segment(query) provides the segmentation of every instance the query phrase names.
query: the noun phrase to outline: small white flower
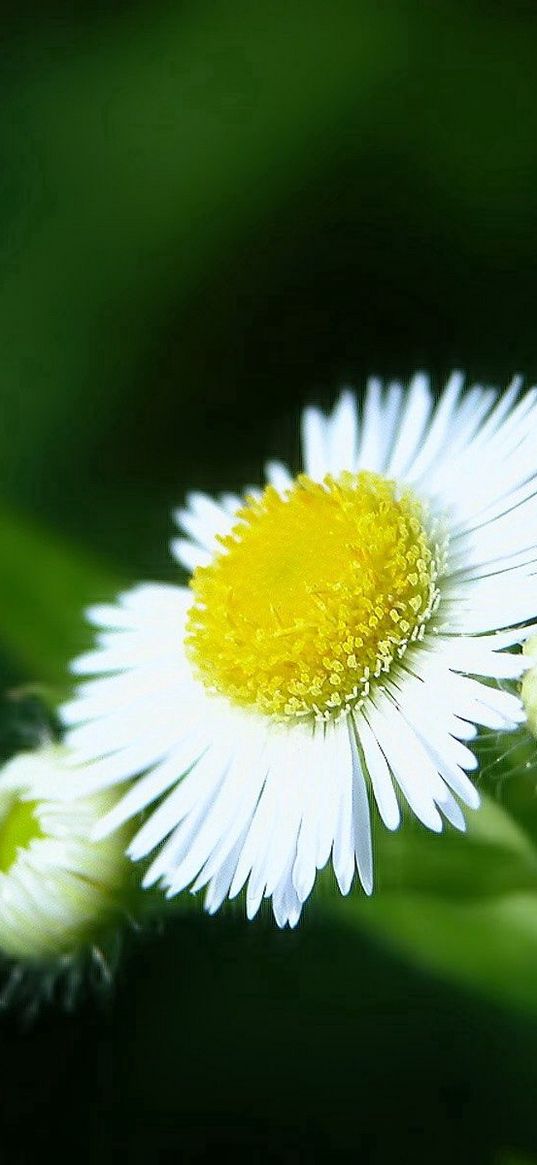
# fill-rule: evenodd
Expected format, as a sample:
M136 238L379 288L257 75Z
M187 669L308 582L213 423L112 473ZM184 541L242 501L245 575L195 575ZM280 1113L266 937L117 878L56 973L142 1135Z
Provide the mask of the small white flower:
M190 586L142 585L121 596L117 605L93 607L88 617L100 629L97 649L74 662L74 673L89 677L63 711L70 749L86 768L81 787L89 792L136 779L97 828L101 838L141 811L154 806L129 846L130 857L139 860L157 849L144 884L161 883L170 896L187 887L206 890L206 908L212 912L246 885L247 914L254 916L263 897L271 897L278 925L295 925L319 870L331 859L341 893L348 893L356 869L365 892L372 891L373 872L369 802L372 795L388 830L399 826L401 795L425 827L441 832L443 819L464 830L460 802L477 809L480 797L467 775L478 764L468 746L478 726L511 730L525 718L520 699L496 682L520 678L528 664L518 647L528 632L520 628L537 614L537 389L521 393L518 379L503 393L476 385L463 393L463 376L453 374L435 405L426 375L416 374L409 387L370 380L360 411L351 392L344 390L330 416L308 407L302 421L304 473L295 478L281 462L268 462L266 489L212 499L194 492L176 518L185 535L171 544L176 559L193 573Z
M21 753L0 769L0 953L24 963L51 966L97 942L103 927L117 909L121 890L127 881L123 839L119 835L98 844L90 838L96 822L113 805L114 797L104 792L76 801L71 796L72 773L67 764L64 749L48 744L32 753Z

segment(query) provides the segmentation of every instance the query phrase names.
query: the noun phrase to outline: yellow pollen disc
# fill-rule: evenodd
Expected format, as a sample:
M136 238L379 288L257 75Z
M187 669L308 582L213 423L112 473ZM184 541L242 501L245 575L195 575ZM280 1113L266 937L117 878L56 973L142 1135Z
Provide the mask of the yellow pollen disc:
M186 647L195 671L206 687L242 706L251 706L276 718L311 717L324 720L350 710L366 698L370 683L402 656L410 642L419 638L439 599L436 585L441 553L425 531L423 507L410 491L399 496L395 482L366 471L357 474L345 473L336 480L328 475L321 484L300 475L283 496L269 485L259 500L251 498L239 512L232 533L220 539L222 549L208 567L197 567L191 581L194 601L187 620Z

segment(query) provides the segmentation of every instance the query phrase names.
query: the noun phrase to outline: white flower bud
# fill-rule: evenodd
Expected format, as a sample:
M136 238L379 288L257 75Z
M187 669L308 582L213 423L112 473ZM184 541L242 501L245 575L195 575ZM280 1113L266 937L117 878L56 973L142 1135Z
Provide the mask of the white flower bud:
M526 641L523 648L524 654L535 660L535 666L530 669L525 675L522 682L521 693L527 717L529 729L537 738L537 635Z
M115 801L109 794L95 794L78 800L72 796L72 775L66 767L66 751L56 746L48 745L32 753L21 753L0 769L0 952L19 961L30 963L52 963L65 960L99 944L100 938L120 909L127 884L129 863L125 857L126 838L117 835L100 842L90 840L94 825Z

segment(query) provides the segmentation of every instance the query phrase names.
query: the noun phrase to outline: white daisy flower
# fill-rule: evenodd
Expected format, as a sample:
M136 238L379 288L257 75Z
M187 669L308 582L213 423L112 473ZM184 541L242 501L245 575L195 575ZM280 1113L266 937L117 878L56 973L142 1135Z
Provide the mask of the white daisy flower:
M172 543L173 555L192 575L189 586L141 585L120 597L117 605L92 607L88 617L100 629L97 648L74 662L74 673L88 677L63 711L71 751L87 766L82 788L95 791L137 778L97 828L101 838L143 810L147 817L128 848L133 860L156 852L145 876L145 886L159 882L169 894L206 887L206 907L211 913L246 886L246 913L253 918L263 898L271 898L278 925L295 925L320 869L331 859L341 893L348 893L356 870L366 894L373 888L370 798L388 829L398 828L403 799L426 828L441 832L444 820L464 830L461 804L477 809L480 797L467 774L478 764L468 745L480 724L501 731L515 728L525 716L520 699L497 682L518 679L529 664L520 651L505 651L524 640L522 625L537 613L537 388L522 394L518 379L503 393L476 385L463 393L463 375L454 373L435 405L427 377L418 373L407 387L370 380L361 410L350 391L343 391L330 416L308 407L302 417L303 473L295 477L281 461L267 463L267 488L215 499L193 492L176 516L183 535Z
M71 776L64 749L47 744L36 751L18 754L0 770L0 952L22 964L59 965L85 947L93 949L97 958L99 935L116 910L128 878L128 866L124 852L125 837L118 835L97 844L91 839L91 830L115 800L109 793L100 793L77 801L68 796Z

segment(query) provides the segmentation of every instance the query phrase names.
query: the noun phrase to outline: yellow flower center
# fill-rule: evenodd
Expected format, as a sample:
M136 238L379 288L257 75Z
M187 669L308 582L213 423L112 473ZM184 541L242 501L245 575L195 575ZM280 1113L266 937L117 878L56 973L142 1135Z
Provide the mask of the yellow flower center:
M190 583L195 597L187 622L186 647L196 674L210 691L221 694L241 706L251 706L276 718L311 717L324 720L348 711L366 698L371 680L387 670L421 634L438 601L437 579L441 564L441 550L426 531L423 507L409 490L399 496L395 482L366 471L315 482L303 475L282 495L269 485L259 500L252 499L239 511L232 533L220 539L222 547L209 566L197 568Z

